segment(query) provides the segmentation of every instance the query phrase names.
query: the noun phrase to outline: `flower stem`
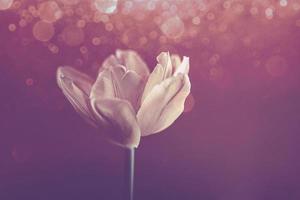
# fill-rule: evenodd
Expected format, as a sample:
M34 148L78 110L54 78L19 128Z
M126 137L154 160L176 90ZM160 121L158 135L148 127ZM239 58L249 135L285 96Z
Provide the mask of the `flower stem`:
M134 164L135 154L135 150L134 148L130 148L125 150L125 200L133 200L134 192Z

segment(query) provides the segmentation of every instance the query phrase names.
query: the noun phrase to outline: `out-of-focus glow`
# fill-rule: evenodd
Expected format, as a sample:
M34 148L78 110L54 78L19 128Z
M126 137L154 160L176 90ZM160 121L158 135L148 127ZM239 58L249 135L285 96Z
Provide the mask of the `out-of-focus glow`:
M27 86L32 86L34 83L33 79L31 78L27 78L25 82Z
M39 7L38 12L41 19L47 22L52 23L56 21L62 17L63 13L58 5L55 1L47 1L40 4L39 3Z
M287 69L287 65L288 66L287 62L284 57L278 56L271 56L266 62L265 66L267 71L271 76L275 77L279 77L284 75Z
M37 40L45 42L50 40L53 36L55 32L54 26L50 23L43 21L39 21L34 25L33 30L33 35Z
M274 15L274 10L273 9L269 7L269 9L268 7L265 11L265 16L266 14L267 19L272 19Z
M13 0L0 0L0 10L5 10L9 9L12 5L13 4Z
M12 32L16 31L16 27L17 28L15 24L9 24L8 28L10 32L11 31Z
M114 13L116 11L118 3L118 0L95 0L94 3L95 6L98 11L108 14Z
M232 0L221 1L215 0L211 1L203 0L199 1L189 0L184 1L162 0L139 1L135 0L91 0L87 1L73 0L41 0L35 3L28 0L15 0L10 7L9 12L14 12L20 17L8 21L7 26L10 33L22 35L21 43L25 46L30 44L31 39L25 35L28 30L32 32L33 38L43 43L44 47L48 49L50 53L60 55L71 48L76 48L79 55L73 60L80 60L80 66L91 63L94 56L93 52L97 52L107 45L130 48L140 51L153 51L157 52L164 51L178 52L182 49L196 51L204 66L200 69L205 71L207 79L215 82L222 81L227 75L223 60L228 56L232 56L239 51L247 50L248 57L260 64L268 75L274 78L284 76L289 68L276 65L277 62L285 63L271 58L278 55L287 62L288 58L279 51L268 51L268 55L264 58L259 58L259 53L271 42L287 36L287 29L300 28L300 4L297 0L259 1L244 0L246 1ZM274 48L280 49L281 44L277 42ZM278 31L279 28L286 31Z
M68 26L67 28L66 26L62 33L62 36L63 40L67 45L72 46L77 46L83 43L85 37L84 33L82 29L75 26Z
M177 16L176 16L169 18L164 21L161 26L161 30L167 37L172 38L177 38L181 36L184 32L185 29L184 24L181 19Z
M282 7L286 7L288 4L288 0L280 0L280 4Z

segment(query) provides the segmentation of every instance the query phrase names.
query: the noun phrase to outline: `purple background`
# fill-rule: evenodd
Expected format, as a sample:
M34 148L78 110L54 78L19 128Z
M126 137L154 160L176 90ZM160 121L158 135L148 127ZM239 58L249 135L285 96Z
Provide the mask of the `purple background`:
M287 71L278 77L273 77L268 74L263 64L259 67L253 67L253 59L249 54L250 50L241 46L238 42L234 43L230 51L221 55L221 63L223 67L223 75L221 79L210 79L207 70L207 55L218 50L218 46L226 45L212 36L211 40L217 44L209 47L196 43L201 39L195 38L188 48L181 44L174 44L171 49L182 55L191 56L191 69L192 93L196 102L191 112L185 113L168 129L159 134L143 138L136 154L136 199L143 200L177 199L198 200L296 200L300 199L300 122L300 68L300 29L294 25L297 17L291 17L278 26L266 26L260 33L256 23L246 25L260 36L252 44L263 44L255 50L262 64L280 48L279 54L287 61ZM77 200L122 199L124 153L122 149L107 142L98 132L87 125L74 111L57 87L55 80L55 72L58 65L71 64L79 54L78 49L67 48L56 55L52 54L40 43L32 39L24 43L20 33L9 33L6 21L15 16L8 13L0 13L0 89L1 93L0 104L0 200ZM125 46L108 44L91 52L90 62L85 61L83 71L90 71L93 60L102 61L117 48L126 48ZM155 58L160 47L158 44L151 49L138 51L152 68L155 64ZM27 78L33 78L33 85L29 86L25 84Z

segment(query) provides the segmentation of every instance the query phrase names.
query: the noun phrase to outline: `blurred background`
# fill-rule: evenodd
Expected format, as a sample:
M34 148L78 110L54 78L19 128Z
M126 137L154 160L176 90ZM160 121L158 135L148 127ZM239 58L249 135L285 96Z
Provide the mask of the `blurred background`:
M190 200L300 200L300 134L300 0L228 0L224 1L214 0L48 0L0 0L0 198L4 200L100 200L122 200L124 172L124 150L107 142L101 135L101 130L94 130L77 115L56 85L55 73L58 66L69 65L93 76L105 58L119 49L137 50L152 70L156 64L156 57L162 50L190 57L192 92L186 102L185 112L171 127L159 134L143 138L136 154L136 199L145 200L185 199Z

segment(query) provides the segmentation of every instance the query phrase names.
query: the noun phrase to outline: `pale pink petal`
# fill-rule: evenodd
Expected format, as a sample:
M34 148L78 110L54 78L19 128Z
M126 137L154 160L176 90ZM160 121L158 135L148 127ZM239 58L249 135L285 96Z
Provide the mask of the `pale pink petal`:
M163 75L163 79L169 78L172 74L172 63L171 58L169 52L163 52L159 54L157 58L158 63L163 67L164 71L162 75Z
M189 59L188 57L184 57L183 60L180 65L178 65L175 72L174 73L175 76L179 74L179 73L184 74L188 74L189 70Z
M190 89L191 85L189 79L187 75L184 76L184 81L183 86L180 90L169 102L165 107L162 112L160 117L156 125L157 130L156 128L155 132L158 132L162 131L167 128L183 113L184 109L184 104L186 99L190 92Z
M91 90L92 79L86 75L70 67L59 67L57 71L57 81L58 85L62 91L63 93L70 102L76 111L88 122L94 125L95 125L95 120L93 115L90 109L89 98L89 94Z
M137 122L134 110L128 101L119 99L93 99L91 103L94 111L97 114L104 117L114 129L112 131L106 132L107 137L113 142L124 147L131 148L138 147L140 140L140 129Z
M186 97L190 91L190 83L188 77L183 75L179 75L177 76L171 77L165 80L161 83L155 86L150 92L142 104L140 109L137 114L138 122L140 126L141 130L143 136L145 136L159 132L171 125L179 116L182 112L184 103Z
M104 70L100 72L95 82L92 87L90 95L90 98L112 98L116 97L116 95L112 80L112 75L110 70L106 69L104 69Z
M136 111L140 105L140 97L144 86L144 82L142 78L135 72L130 70L126 71L125 67L121 65L117 65L106 69L100 73L93 87L91 94L91 98L118 98L123 99L129 101Z
M153 88L156 85L162 82L164 79L163 75L164 69L161 64L157 64L153 71L150 75L146 83L141 100L141 104L143 102L149 93Z
M179 55L175 54L172 54L171 57L172 67L172 71L175 72L177 68L181 63L181 57L180 59Z
M102 68L101 66L100 71L101 73L101 70L111 67L115 66L116 65L120 64L119 60L117 59L115 55L111 55L107 58L106 58L102 64Z
M130 102L136 112L140 106L140 99L144 86L144 82L142 78L136 73L133 71L127 71L125 75L122 78L121 85L123 96L123 98Z
M159 84L164 80L172 75L172 63L170 55L166 52L162 52L157 58L158 63L151 74L150 74L146 84L144 90L142 97L141 102L143 102L149 93L153 89L155 85Z
M119 85L121 84L119 83L126 72L126 68L118 64L117 65L108 67L103 69L99 74L97 78L95 83L93 85L91 93L90 98L122 98L122 90Z
M143 78L147 78L149 74L149 70L146 63L143 60L135 51L129 50L117 50L116 52L116 56L119 61L120 64L124 65L127 69L127 70L131 70L134 71Z

